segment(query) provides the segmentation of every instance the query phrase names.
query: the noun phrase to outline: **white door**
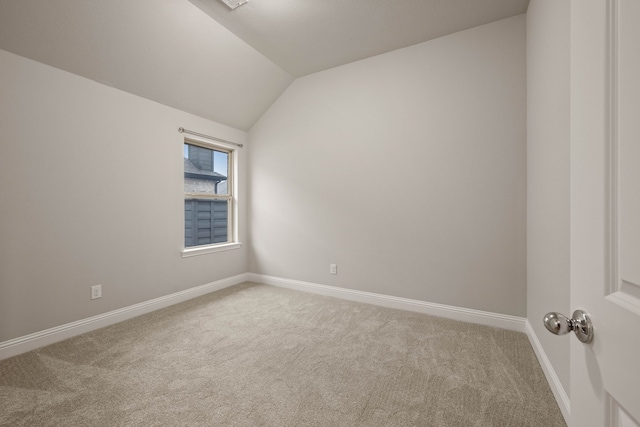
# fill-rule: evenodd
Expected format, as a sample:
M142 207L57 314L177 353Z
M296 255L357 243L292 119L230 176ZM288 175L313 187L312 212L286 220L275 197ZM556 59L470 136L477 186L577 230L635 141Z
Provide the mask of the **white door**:
M583 344L570 334L571 383L570 394L571 427L640 426L640 0L571 0L571 127L571 304L573 309L582 309L590 314L595 334L591 344Z

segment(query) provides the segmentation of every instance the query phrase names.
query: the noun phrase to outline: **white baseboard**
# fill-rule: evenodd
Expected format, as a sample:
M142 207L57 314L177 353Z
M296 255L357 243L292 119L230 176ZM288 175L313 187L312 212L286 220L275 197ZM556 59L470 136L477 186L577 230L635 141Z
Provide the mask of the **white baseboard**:
M248 272L248 280L259 283L308 292L386 307L416 312L468 322L490 326L521 332L525 332L525 318L452 306L368 292L306 282L258 274Z
M529 320L526 320L526 332L529 339L538 359L562 414L567 424L569 424L570 412L570 400L563 387L537 336L530 323Z
M527 319L519 317L398 297L276 277L252 273L244 273L109 312L6 341L0 343L0 360L20 354L135 317L247 281L307 292L386 307L416 312L521 332L526 332L562 413L568 424L570 412L570 401L534 331Z
M163 308L200 296L238 284L249 280L247 272L241 274L147 301L98 315L31 334L6 341L0 343L0 360L20 354L94 330L107 326Z

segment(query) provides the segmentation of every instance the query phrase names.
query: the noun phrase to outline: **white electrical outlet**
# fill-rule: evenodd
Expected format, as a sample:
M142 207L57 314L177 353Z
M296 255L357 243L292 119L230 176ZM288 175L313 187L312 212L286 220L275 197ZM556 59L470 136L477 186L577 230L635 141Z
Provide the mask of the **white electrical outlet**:
M91 299L97 299L102 297L102 292L101 285L96 285L91 287Z
M337 264L330 264L330 274L335 275L337 275Z

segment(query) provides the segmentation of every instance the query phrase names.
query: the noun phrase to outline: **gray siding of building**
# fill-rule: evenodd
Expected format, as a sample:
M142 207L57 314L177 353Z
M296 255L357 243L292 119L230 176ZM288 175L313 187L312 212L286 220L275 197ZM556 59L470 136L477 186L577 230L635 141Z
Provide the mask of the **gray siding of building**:
M200 170L213 171L213 150L192 145L188 145L188 157L191 162Z
M217 243L223 243L228 241L228 202L224 200L185 199L185 247L196 246Z

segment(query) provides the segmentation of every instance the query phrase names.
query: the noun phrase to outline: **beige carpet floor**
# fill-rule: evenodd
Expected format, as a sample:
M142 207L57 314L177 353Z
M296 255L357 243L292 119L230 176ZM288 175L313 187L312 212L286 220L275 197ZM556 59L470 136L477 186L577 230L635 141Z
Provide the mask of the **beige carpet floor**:
M0 426L451 426L547 427L566 426L525 334L262 285L245 283L0 362Z

